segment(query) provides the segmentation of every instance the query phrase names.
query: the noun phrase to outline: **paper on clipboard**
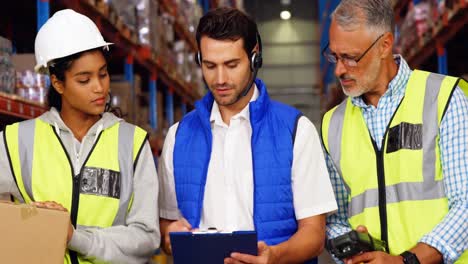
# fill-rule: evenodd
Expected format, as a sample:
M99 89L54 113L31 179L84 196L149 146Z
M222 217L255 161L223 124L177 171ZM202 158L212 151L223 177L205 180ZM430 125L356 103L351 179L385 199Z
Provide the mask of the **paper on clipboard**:
M233 252L237 252L254 255L257 255L257 233L254 231L236 231L231 233L209 232L171 232L170 237L173 256L174 260L174 264L200 263L209 264L216 264L223 263L223 260Z

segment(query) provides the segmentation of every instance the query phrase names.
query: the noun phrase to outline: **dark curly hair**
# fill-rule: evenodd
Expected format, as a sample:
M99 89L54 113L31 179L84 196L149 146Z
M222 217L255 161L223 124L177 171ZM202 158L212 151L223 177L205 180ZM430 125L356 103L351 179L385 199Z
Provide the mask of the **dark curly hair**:
M201 38L204 36L218 40L229 40L236 41L239 39L244 39L244 49L249 57L257 42L257 34L258 30L257 25L252 18L236 8L221 7L221 8L212 9L201 18L198 25L196 35L196 39L199 49Z

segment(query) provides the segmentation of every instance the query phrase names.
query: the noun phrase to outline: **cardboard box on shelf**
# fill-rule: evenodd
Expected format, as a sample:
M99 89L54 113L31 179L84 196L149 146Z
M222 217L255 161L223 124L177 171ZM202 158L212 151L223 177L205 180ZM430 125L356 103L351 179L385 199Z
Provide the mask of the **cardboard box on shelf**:
M137 100L136 115L135 125L139 126L150 134L154 132L149 122L149 110L148 93L144 93L144 94L137 96Z
M157 16L152 20L154 20L153 25L155 28L153 38L154 36L154 41L152 44L153 51L154 50L160 54L162 54L167 48L168 41L166 39L166 35L165 33L167 29L166 28L165 20L162 14L158 16Z
M125 120L131 123L135 123L138 113L137 108L139 97L142 92L142 79L140 75L134 73L133 80L133 85L126 81L124 75L111 75L111 92L113 97L115 97L113 100L113 106L119 106L123 112ZM134 98L132 98L132 89L134 89L133 92Z
M49 88L50 84L49 77L46 75L36 73L30 70L24 71L16 71L16 78L15 93L23 98L43 104L47 103L46 102L46 98Z
M134 82L135 96L141 95L142 93L142 79L140 75L138 74L134 74Z
M201 7L196 1L188 0L180 0L178 4L178 20L190 35L193 37L195 36L195 32L197 24L198 24L199 20L203 14L203 11Z
M99 11L104 17L108 18L109 16L109 5L105 2L107 1L101 0L96 0L96 6L95 4L97 11Z
M35 63L36 65L35 55L32 53L25 53L23 54L13 54L11 57L13 65L16 71L25 71L29 70L30 71L34 71Z
M16 204L0 202L0 254L2 263L29 264L29 263L42 264L63 264L67 241L67 235L70 218L69 214L65 212L47 209L38 208L23 204L18 205Z
M15 71L13 66L11 57L12 55L12 45L11 41L0 36L0 91L9 93L13 92L15 84Z
M34 54L30 53L25 54L13 54L11 57L12 63L16 72L15 75L16 79L14 93L26 99L37 102L43 104L46 102L46 97L50 84L49 78L47 75L41 74L34 72L34 67L36 62Z
M146 125L150 126L149 125L149 94L147 93L143 93L139 95L138 94L136 101L137 104L136 109L136 119L135 121L138 126L142 127Z
M132 87L130 83L125 81L112 81L110 86L112 95L112 106L120 108L121 111L127 121L132 122L131 117L134 112L133 108L134 106L132 100L130 100L130 91Z

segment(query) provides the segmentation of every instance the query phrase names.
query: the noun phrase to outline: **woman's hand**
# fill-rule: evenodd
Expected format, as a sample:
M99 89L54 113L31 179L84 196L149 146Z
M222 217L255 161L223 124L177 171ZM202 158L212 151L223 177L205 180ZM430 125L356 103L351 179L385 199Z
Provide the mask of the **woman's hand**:
M42 202L32 202L31 204L39 208L50 209L59 211L68 212L68 210L59 203L52 201L46 201ZM71 239L73 235L74 229L72 223L71 225L71 221L69 221L69 224L67 236L67 243L70 242Z

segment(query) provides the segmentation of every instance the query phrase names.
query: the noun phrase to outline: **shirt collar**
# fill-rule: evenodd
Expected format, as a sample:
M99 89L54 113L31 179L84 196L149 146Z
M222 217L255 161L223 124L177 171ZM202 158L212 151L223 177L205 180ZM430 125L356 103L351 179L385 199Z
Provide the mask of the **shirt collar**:
M214 101L213 104L210 117L210 122L218 125L222 125L225 123L222 119L221 114L219 110L219 107L216 101ZM247 104L238 114L234 115L231 119L242 119L250 121L250 117L249 104ZM259 92L257 87L255 83L254 84L254 88L253 86L254 92L252 98L251 97L250 102L257 100L259 96Z
M404 59L400 54L394 54L394 60L398 67L398 71L396 76L392 79L388 85L388 89L382 97L392 97L390 98L401 96L405 91L407 82L411 73L411 69L409 67L407 63ZM366 104L361 96L351 98L352 103L356 106L362 108L366 108L371 106Z

